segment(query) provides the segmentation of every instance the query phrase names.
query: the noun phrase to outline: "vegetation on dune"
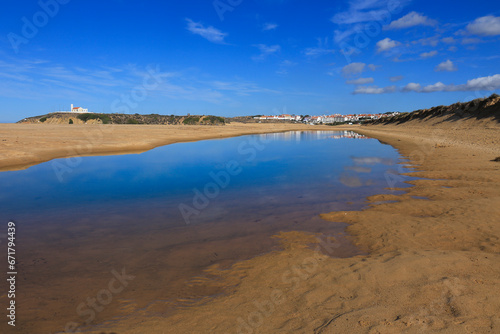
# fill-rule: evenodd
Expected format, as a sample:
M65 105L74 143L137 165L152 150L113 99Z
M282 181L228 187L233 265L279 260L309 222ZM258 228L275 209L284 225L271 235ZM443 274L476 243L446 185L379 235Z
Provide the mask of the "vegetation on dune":
M216 124L220 123L224 124L225 123L225 119L223 117L213 116L207 116L203 118L203 123L206 124Z
M185 116L150 114L120 114L90 113L73 114L67 113L51 113L49 114L25 118L17 123L41 123L46 122L49 118L51 124L74 124L79 122L76 119L85 123L91 121L104 124L134 124L157 125L224 125L230 122L223 117L213 116L193 116L189 115Z
M197 124L200 119L200 117L196 116L188 116L183 120L183 124L188 125L193 125Z
M110 124L111 122L109 115L105 114L86 113L84 114L80 114L76 117L79 119L83 121L83 122L87 122L89 120L95 119L99 119L101 120L103 124Z

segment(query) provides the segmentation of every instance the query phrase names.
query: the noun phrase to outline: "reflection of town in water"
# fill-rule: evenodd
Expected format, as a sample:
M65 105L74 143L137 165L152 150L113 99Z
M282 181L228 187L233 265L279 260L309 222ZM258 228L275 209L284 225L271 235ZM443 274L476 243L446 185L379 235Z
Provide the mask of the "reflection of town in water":
M260 134L258 139L264 140L292 140L299 141L303 140L332 139L369 139L371 138L357 133L353 131L290 131L288 132L276 133Z
M330 138L335 139L341 139L345 138L354 139L371 139L371 138L364 135L359 134L353 131L344 131L339 135L335 135L330 137Z

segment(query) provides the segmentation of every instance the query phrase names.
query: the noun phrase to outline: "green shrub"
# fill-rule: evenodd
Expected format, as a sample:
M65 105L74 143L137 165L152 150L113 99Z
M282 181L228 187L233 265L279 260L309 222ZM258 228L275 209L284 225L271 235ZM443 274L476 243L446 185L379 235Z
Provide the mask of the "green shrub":
M43 123L44 122L47 120L47 117L43 117L38 120Z
M76 117L79 119L85 122L86 122L89 120L95 119L99 119L101 120L103 124L107 124L111 123L111 118L106 114L105 114L85 113L84 114L80 114Z
M71 119L69 119L69 124L74 124L73 120Z
M183 120L183 124L189 125L193 125L197 123L199 121L200 117L194 116L188 116Z
M140 122L133 118L128 118L127 120L127 124L140 124Z
M110 115L102 114L100 115L99 116L99 117L101 120L103 124L110 124L111 122L111 118L108 116Z
M76 117L79 119L85 122L92 119L98 119L99 117L99 115L92 113L83 113L85 114L80 114Z

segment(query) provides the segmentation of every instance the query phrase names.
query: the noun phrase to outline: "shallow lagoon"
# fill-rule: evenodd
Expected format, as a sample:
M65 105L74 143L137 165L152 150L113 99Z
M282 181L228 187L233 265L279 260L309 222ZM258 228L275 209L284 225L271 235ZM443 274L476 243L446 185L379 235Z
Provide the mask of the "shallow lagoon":
M205 269L211 266L226 268L236 261L250 258L280 248L277 240L271 237L282 231L305 231L324 236L335 236L343 246L330 255L342 257L360 254L342 235L345 225L319 220L318 214L338 210L361 209L367 196L379 193L391 193L386 187L405 187L396 171L403 171L398 152L390 146L350 132L319 131L315 132L293 132L248 136L168 145L140 154L59 159L38 165L25 170L0 173L0 218L4 221L14 220L18 227L19 276L22 288L18 300L26 306L19 309L19 327L31 330L36 325L52 332L61 331L70 323L94 325L139 310L167 314L188 300L201 300L205 297L223 292L218 284L186 285L192 277L203 275ZM134 276L128 287L111 303L91 317L86 307L77 309L89 296L95 296L121 269Z

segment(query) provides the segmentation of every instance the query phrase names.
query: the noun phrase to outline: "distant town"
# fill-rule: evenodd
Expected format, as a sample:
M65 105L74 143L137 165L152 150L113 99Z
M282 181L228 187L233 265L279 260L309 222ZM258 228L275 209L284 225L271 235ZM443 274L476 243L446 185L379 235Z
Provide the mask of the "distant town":
M381 118L386 117L394 116L400 114L399 112L389 112L381 114L353 114L345 115L339 114L327 115L315 116L305 115L307 116L299 115L291 115L287 114L267 116L254 116L253 118L260 121L265 120L274 120L289 121L302 122L312 124L328 124L351 123L356 123L367 120L376 120Z

